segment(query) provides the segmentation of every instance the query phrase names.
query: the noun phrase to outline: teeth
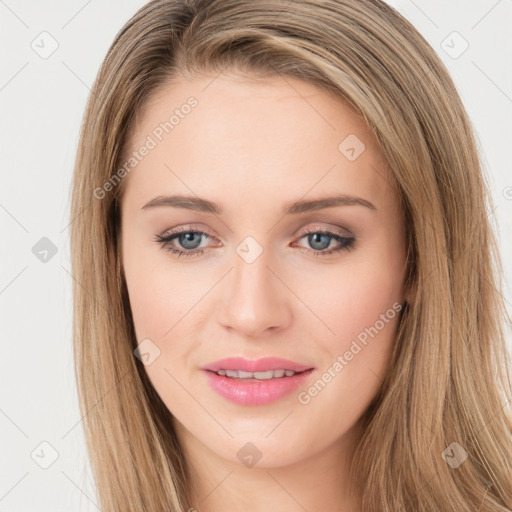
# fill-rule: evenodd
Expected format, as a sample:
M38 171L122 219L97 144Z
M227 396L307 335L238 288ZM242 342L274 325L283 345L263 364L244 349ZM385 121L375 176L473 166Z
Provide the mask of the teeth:
M226 376L232 378L246 379L250 379L254 378L262 380L268 380L274 378L280 378L284 376L289 377L295 375L296 372L289 370L284 370L280 369L276 370L271 370L264 372L249 372L241 370L222 370L217 371L216 373L221 376Z

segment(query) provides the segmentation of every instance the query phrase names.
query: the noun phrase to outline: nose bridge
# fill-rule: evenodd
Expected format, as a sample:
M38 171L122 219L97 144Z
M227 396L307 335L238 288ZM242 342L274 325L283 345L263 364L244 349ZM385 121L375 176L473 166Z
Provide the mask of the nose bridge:
M269 279L272 275L268 267L270 266L266 252L258 256L254 261L246 260L243 256L237 255L235 261L235 265L233 279L233 288L235 293L253 300L260 295L264 297L266 288L268 292L268 287L272 286Z
M257 335L269 328L275 329L284 326L289 320L289 311L286 296L279 287L283 286L270 269L272 266L269 252L264 250L254 258L255 247L250 245L250 240L248 245L240 244L234 257L234 269L232 273L225 301L223 301L223 309L222 320L224 325L232 327L246 335Z

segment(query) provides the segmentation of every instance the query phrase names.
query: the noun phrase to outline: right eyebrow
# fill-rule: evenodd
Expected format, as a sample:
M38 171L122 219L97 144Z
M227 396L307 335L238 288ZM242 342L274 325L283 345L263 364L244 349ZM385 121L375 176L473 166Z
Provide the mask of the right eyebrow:
M160 207L164 206L188 209L200 211L217 214L222 214L222 208L215 203L199 197L175 195L173 196L158 196L151 200L142 207L142 210L150 208Z

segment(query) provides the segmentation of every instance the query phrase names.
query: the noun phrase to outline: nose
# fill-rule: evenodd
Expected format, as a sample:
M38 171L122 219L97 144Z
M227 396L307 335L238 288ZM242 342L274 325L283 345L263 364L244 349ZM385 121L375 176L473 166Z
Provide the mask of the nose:
M249 263L235 253L234 268L223 291L223 296L220 302L220 321L223 326L234 330L245 337L256 337L264 335L266 331L274 332L284 328L290 323L291 315L290 302L292 294L283 283L278 273L273 268L265 250L254 262Z

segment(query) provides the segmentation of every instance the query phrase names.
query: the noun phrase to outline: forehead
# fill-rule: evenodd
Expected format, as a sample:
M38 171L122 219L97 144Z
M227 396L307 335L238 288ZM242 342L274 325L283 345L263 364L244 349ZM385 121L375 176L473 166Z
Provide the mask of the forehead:
M127 177L127 198L137 199L139 207L153 195L177 192L205 196L224 202L227 191L232 202L239 200L257 203L263 198L282 198L281 202L304 196L310 190L313 195L333 190L385 199L384 188L390 188L390 179L376 141L362 118L341 99L309 83L290 77L255 78L238 75L198 76L191 80L172 80L152 96L132 129L130 140L130 152L137 151L145 145L152 148L137 163Z

